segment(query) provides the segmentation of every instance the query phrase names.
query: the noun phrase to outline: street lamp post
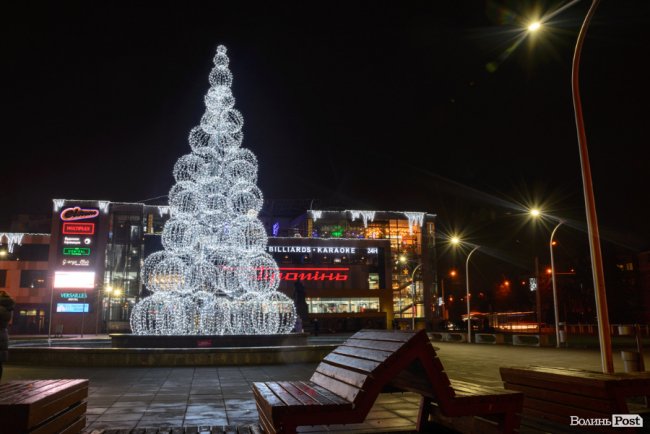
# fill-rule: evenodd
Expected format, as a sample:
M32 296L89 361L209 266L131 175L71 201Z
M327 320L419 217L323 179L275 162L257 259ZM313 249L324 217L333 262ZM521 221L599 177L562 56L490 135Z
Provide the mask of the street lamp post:
M594 285L600 347L602 369L604 373L613 373L614 369L612 356L610 328L606 295L605 283L601 249L595 202L588 151L579 87L579 68L581 52L587 29L600 0L593 0L581 27L576 44L574 54L572 66L572 92L580 157L584 193L591 260Z
M415 274L417 271L422 265L423 264L418 264L413 270L411 277L412 287L413 285L412 292L412 301L413 305L412 322L412 329L414 332L415 328L415 317L417 312L416 301L416 291Z
M565 222L561 220L555 227L551 233L549 244L551 267L551 277L553 297L554 309L555 326L556 340L556 347L560 348L559 318L558 303L556 283L556 272L554 262L553 240L555 234L558 228Z
M467 313L468 335L468 343L471 343L471 321L470 298L470 294L469 271L469 261L471 256L474 252L480 248L480 246L475 246L469 253L466 259L466 273L465 277L466 281L466 297Z
M583 184L587 226L595 296L596 313L597 317L602 371L606 373L613 373L614 369L612 356L610 327L607 304L605 283L599 232L586 135L579 89L579 68L582 48L588 27L600 0L593 0L581 26L575 47L572 65L572 93ZM537 22L530 25L527 30L533 32L541 28L541 23ZM556 13L577 2L573 1L556 11Z

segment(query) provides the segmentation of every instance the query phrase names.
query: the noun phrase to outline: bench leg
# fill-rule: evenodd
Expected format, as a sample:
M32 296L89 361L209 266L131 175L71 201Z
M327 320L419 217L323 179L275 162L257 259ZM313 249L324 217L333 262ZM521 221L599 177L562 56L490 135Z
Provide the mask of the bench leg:
M431 424L429 421L429 419L432 413L432 400L426 397L422 397L420 403L418 416L417 421L416 430L421 433L430 432Z
M514 412L508 412L503 415L502 426L502 432L505 434L510 434L514 433L516 428L519 428L519 415Z

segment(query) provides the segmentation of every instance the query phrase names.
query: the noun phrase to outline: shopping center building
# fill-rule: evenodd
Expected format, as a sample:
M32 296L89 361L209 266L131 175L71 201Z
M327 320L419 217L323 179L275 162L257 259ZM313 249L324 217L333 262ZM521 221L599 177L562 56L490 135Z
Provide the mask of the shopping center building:
M280 290L293 298L297 287L303 287L309 317L306 329L317 318L322 331L352 331L363 327L382 328L397 326L420 326L436 317L437 302L435 236L435 215L417 212L335 210L306 210L284 219L269 211L260 215L269 233L268 251L277 261L281 274ZM161 249L160 234L169 214L165 206L90 200L57 200L53 201L51 234L3 234L6 241L0 248L0 288L8 291L17 301L13 333L53 333L63 327L63 333L96 333L128 330L130 312L137 300L148 292L141 282L141 266L148 254Z

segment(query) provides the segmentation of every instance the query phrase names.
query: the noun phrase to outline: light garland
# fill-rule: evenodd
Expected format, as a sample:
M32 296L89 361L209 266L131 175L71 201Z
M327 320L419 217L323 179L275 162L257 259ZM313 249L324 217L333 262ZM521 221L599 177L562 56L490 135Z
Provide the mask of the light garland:
M263 334L290 333L296 322L296 309L291 299L277 290L279 283L279 268L271 256L265 252L268 240L265 229L258 216L263 204L262 192L257 186L258 162L252 151L240 147L243 139L243 115L234 108L235 100L231 91L232 79L225 47L219 46L209 78L211 86L205 97L206 111L197 127L191 129L188 140L192 152L179 158L172 169L176 183L169 192L169 219L165 224L161 237L164 251L154 253L145 259L142 271L143 282L154 294L139 301L131 312L132 333L144 335L184 335Z
M22 241L24 237L25 233L0 233L0 245L2 245L2 239L6 237L8 249L8 253L13 253L15 245L22 245Z
M425 213L421 212L404 212L404 215L407 217L409 225L409 235L413 235L413 229L415 225L416 225L421 228L424 221Z

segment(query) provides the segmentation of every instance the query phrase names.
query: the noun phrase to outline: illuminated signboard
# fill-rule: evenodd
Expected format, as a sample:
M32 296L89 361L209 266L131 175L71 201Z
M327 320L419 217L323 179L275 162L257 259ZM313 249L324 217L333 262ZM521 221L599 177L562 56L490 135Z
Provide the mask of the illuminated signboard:
M75 246L84 245L91 245L92 243L92 238L88 237L72 236L64 236L63 239L63 245L67 246L71 245Z
M74 269L92 269L96 264L98 249L89 247L95 245L99 227L100 213L99 209L92 207L87 207L80 204L68 204L59 214L61 225L58 240L58 246L56 262L62 271L67 270L74 271Z
M284 267L280 267L280 280L289 281L346 281L349 277L349 268L335 267L336 268L326 267L304 267L298 268Z
M346 246L281 246L269 245L266 250L270 253L304 253L311 254L309 253L322 254L348 254L353 255L359 253L376 254L380 253L377 247L370 247L366 248Z
M54 288L73 289L79 288L80 289L92 289L95 285L95 272L62 271L56 271L54 275Z
M89 303L57 303L56 310L57 313L89 313Z
M65 235L93 235L95 232L95 223L71 223L67 222L63 224L62 233Z
M71 300L73 300L83 298L88 298L88 294L84 292L63 292L60 294L60 298Z
M63 250L63 255L72 256L89 256L90 254L90 248L82 247L64 247Z
M60 217L62 221L71 221L92 219L99 216L99 209L85 209L78 207L70 207L65 209L60 213Z

